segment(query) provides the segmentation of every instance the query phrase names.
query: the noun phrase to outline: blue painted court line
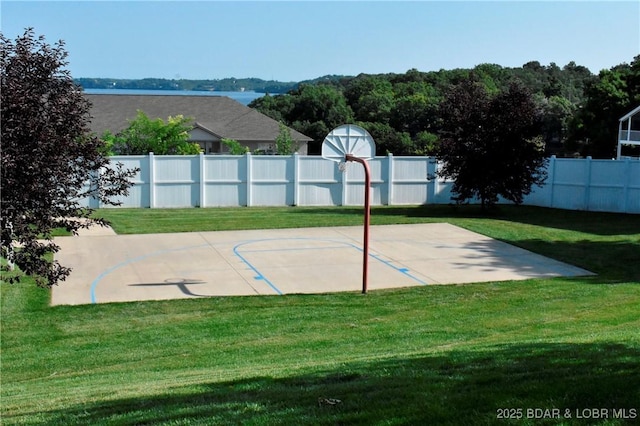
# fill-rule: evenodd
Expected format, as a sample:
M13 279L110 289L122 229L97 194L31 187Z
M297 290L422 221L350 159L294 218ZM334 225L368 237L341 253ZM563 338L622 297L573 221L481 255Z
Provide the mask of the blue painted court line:
M412 279L422 285L427 285L429 284L411 274L408 268L404 267L403 268L399 268L395 266L389 261L381 259L378 255L370 254L368 255L392 268L401 273ZM363 251L364 250L357 247L356 248L360 250L358 251Z
M314 250L335 249L345 246L349 246L363 253L363 249L352 243L327 239L309 238L274 238L270 239L266 239L252 240L237 244L233 250L236 255L252 270L257 274L255 279L263 280L275 291L280 295L284 294L263 274L243 256L240 253L239 248L245 245L268 241L294 240L317 241L328 242L338 244L338 246L323 247L319 248L315 247L301 248L268 249L252 250L243 250L243 252L248 253L266 252L289 251ZM429 284L410 273L408 268L398 268L389 261L385 260L374 254L369 254L369 256L377 260L387 266L399 272L422 285L427 285Z
M283 295L282 291L279 289L268 279L254 266L244 257L239 253L238 248L246 244L257 241L269 241L267 240L254 240L256 241L251 241L238 244L234 246L233 251L235 255L239 257L242 261L244 263L252 270L257 274L254 278L257 280L262 280L266 282L278 295ZM268 249L264 251L269 251Z
M285 294L241 254L239 248L243 246L259 242L267 241L290 240L299 240L328 242L337 244L336 246L297 248L269 249L261 250L245 250L244 253L259 252L267 252L288 251L337 249L345 246L354 248L363 253L363 249L352 243L327 239L309 238L272 238L246 241L238 244L233 248L234 254L240 258L244 264L257 274L253 279L265 281L279 296ZM166 249L129 259L117 264L98 275L91 284L90 292L91 304L97 304L96 290L98 285L103 278L122 267L153 257L168 253L200 248L209 247L210 243L193 246L189 246L172 249ZM378 256L370 253L369 256L423 285L429 284L414 276L413 276L407 268L400 268L395 266L389 261L385 260Z
M243 252L250 253L270 252L271 251L290 251L313 250L317 250L340 249L346 244L341 243L341 245L337 246L314 247L300 248L293 248L271 249L244 250ZM308 238L287 238L285 240L296 239L300 239L311 240ZM255 240L258 241L269 241L267 240ZM273 239L276 240L281 240L279 239ZM251 241L254 242L256 241Z
M181 251L197 248L201 248L209 246L209 244L201 244L203 245L191 246L184 247L173 249L168 249L162 250L145 255L130 259L120 263L110 268L99 274L97 278L92 282L90 290L91 303L96 305L97 301L95 291L100 281L105 277L116 270L120 268L145 259L164 254L172 252Z

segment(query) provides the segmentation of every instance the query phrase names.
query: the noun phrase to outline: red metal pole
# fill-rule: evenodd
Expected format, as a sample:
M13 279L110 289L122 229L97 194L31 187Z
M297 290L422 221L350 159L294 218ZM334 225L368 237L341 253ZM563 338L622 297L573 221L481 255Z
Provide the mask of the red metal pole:
M365 171L365 186L364 209L365 207L364 216L364 232L363 255L363 267L362 290L362 295L367 293L368 278L369 236L370 214L370 169L366 160L348 154L344 157L346 161L354 161L362 164Z

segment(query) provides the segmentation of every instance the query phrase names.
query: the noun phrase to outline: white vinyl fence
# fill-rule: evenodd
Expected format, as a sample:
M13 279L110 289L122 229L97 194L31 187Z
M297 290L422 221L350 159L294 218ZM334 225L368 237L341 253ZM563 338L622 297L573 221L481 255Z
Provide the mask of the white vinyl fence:
M139 168L129 195L121 199L122 207L150 208L245 206L319 206L364 205L364 169L359 163L349 163L346 173L339 171L336 163L317 156L256 156L249 154L242 156L220 155L170 156L119 156L111 158L112 163L122 162L127 168ZM543 187L536 187L525 199L523 204L567 209L635 213L640 213L640 161L631 159L617 160L565 159L550 157L548 165L548 179ZM371 172L371 205L447 204L451 202L451 182L436 178L438 162L432 157L397 157L391 155L384 157L377 157L369 161ZM95 199L85 200L85 206L101 207Z

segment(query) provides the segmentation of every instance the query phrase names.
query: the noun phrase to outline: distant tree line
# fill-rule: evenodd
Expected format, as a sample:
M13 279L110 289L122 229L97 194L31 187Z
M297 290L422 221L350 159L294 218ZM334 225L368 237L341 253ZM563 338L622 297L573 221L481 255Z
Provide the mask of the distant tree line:
M264 80L257 78L232 78L199 80L179 79L146 78L142 79L84 78L75 78L74 82L85 89L125 89L148 90L170 90L193 91L252 91L261 93L278 94L285 93L297 87L303 83L310 84L335 80L343 76L326 76L302 82L282 82L270 80Z
M536 105L534 133L541 136L547 155L570 156L592 156L596 158L613 158L615 154L619 118L640 104L640 55L629 64L623 63L595 75L587 68L571 62L562 68L553 63L546 66L534 61L517 68L507 68L493 64L482 64L470 69L459 69L424 72L412 69L403 74L362 74L355 77L333 77L300 84L285 94L260 97L248 105L314 139L308 149L311 154L319 154L322 140L333 128L346 123L355 123L367 129L376 141L378 155L436 155L446 126L440 106L449 92L460 84L479 83L490 97L504 93L515 83L523 87ZM640 155L639 151L628 148L629 155Z
M242 89L271 94L253 101L249 106L314 139L309 145L309 154L319 154L322 141L331 129L345 123L356 123L367 129L376 141L379 156L390 152L396 155L436 155L441 141L444 125L440 106L447 93L457 85L472 81L482 84L489 95L495 96L507 90L516 81L529 91L537 107L536 128L543 141L547 155L611 158L615 156L618 119L640 104L640 54L628 64L623 63L595 74L573 61L562 67L555 64L543 65L536 61L528 62L521 67L509 68L494 64L481 64L471 69L458 69L423 72L412 69L403 74L361 74L357 76L330 75L300 82L280 82L255 78L199 80L150 78L135 80L100 78L75 78L75 82L86 89L101 88L207 91L238 91ZM640 156L640 150L628 147L624 151L629 155Z

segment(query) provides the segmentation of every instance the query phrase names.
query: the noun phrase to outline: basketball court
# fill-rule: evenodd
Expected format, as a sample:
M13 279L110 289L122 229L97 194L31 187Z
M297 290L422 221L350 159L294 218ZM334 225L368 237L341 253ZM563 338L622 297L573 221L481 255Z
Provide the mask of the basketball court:
M369 227L370 203L369 199L370 175L367 161L375 156L375 144L370 134L359 126L348 124L337 127L328 134L322 145L322 158L336 162L343 172L348 162L360 162L365 170L364 227L302 228L293 229L181 233L176 234L128 235L120 236L94 228L78 236L56 238L61 249L55 256L60 263L73 269L71 276L52 291L52 305L60 305L224 296L279 295L308 293L361 292L371 290L416 286L514 280L547 277L589 275L588 271L568 265L448 224L389 225Z
M62 248L55 256L61 264L73 268L71 275L52 290L52 305L65 305L204 297L264 295L280 296L300 293L361 292L363 268L363 226L347 227L177 233L173 234L115 235L110 229L96 228L79 236L59 237L55 241ZM430 285L515 280L546 277L591 275L588 271L556 261L446 223L431 224L371 226L369 234L368 290Z

